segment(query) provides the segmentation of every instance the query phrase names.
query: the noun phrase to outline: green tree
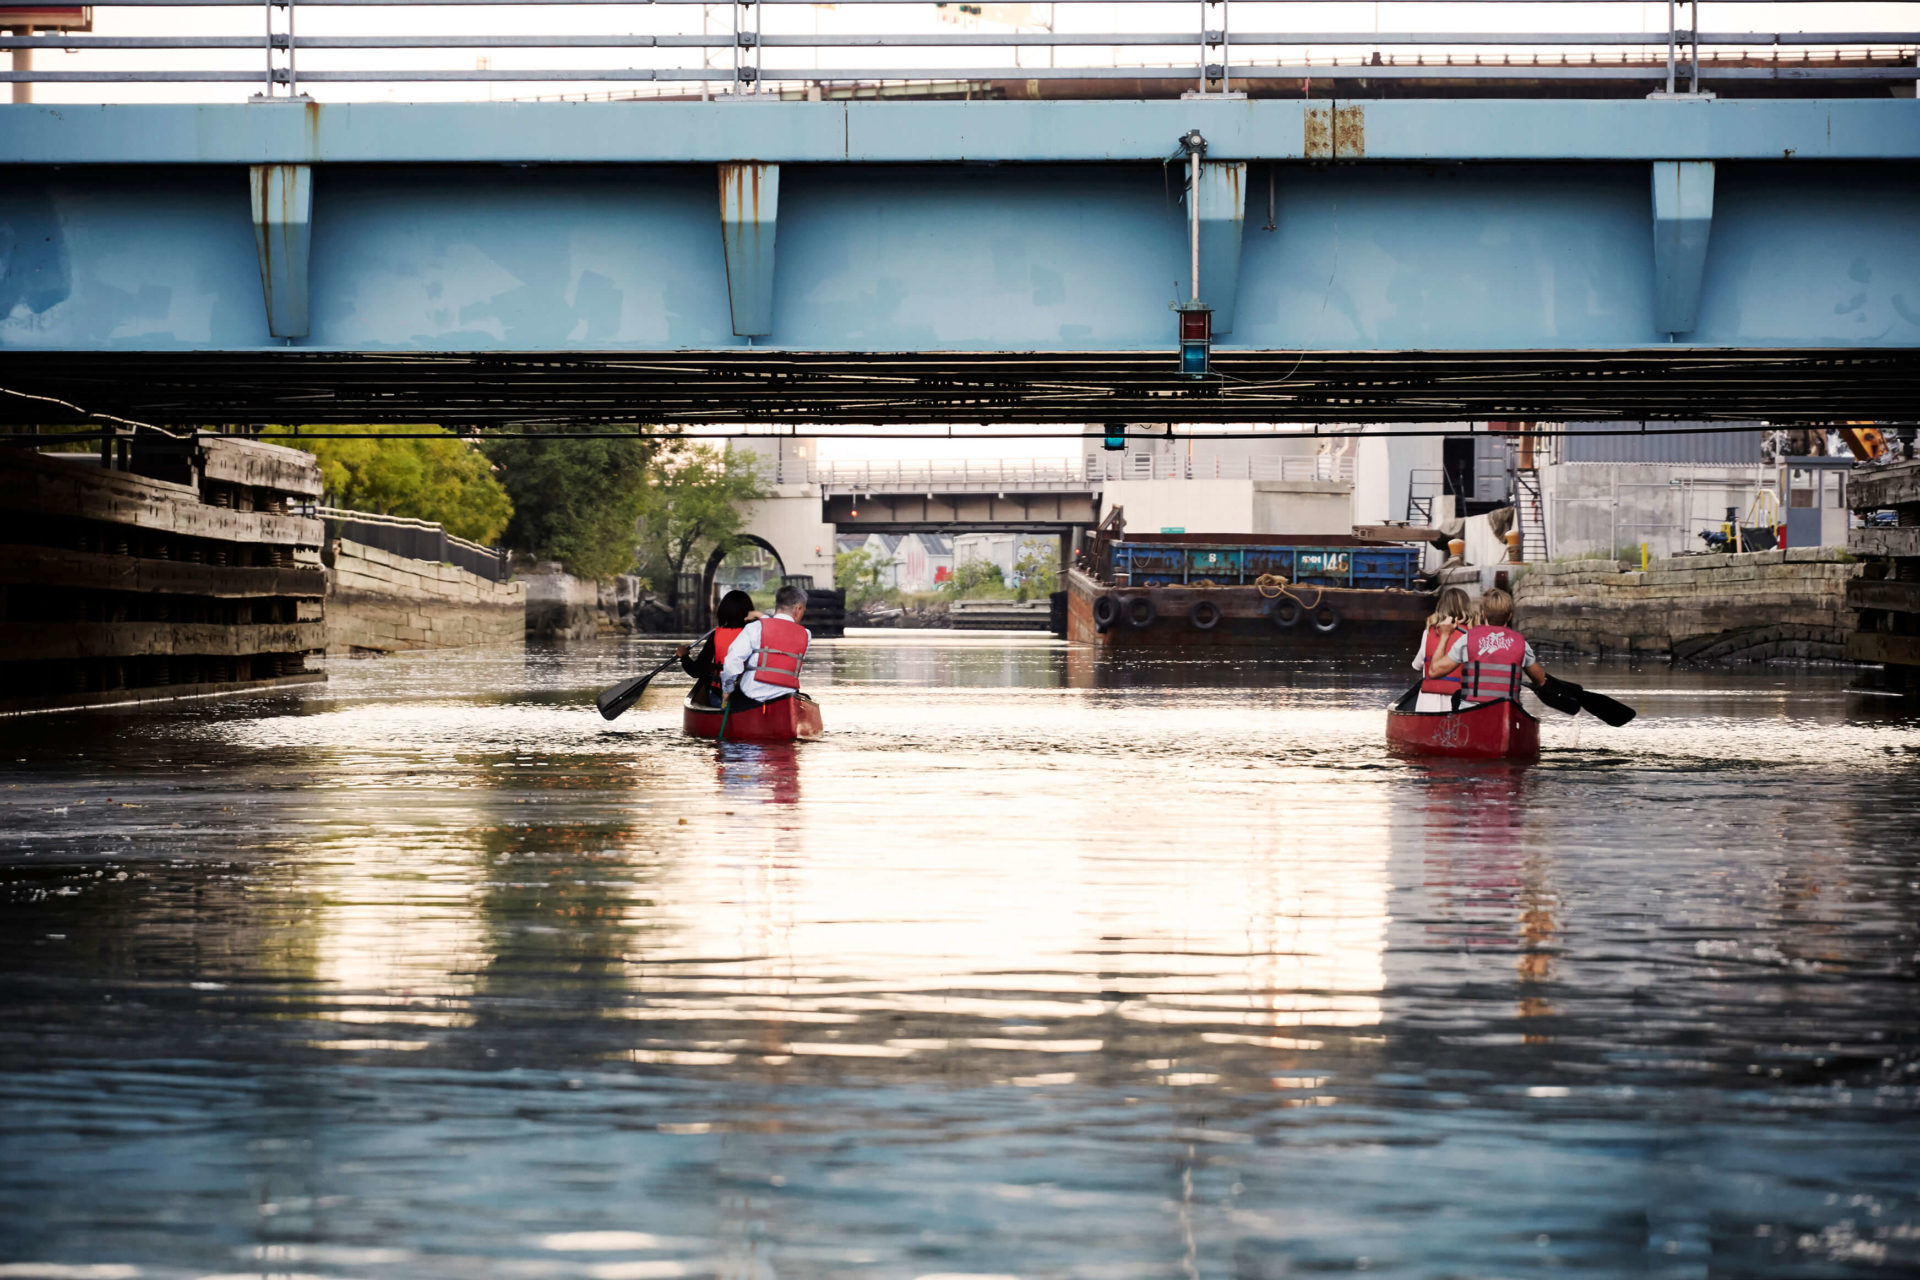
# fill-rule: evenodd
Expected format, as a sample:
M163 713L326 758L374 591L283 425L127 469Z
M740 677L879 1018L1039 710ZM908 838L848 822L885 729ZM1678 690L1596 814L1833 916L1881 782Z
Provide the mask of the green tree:
M885 595L880 579L888 563L861 547L855 550L836 553L834 563L835 583L846 590L846 608L855 609Z
M640 506L641 558L656 589L665 592L670 607L677 607L680 575L713 549L732 550L745 522L744 504L769 496L760 483L756 457L728 446L724 450L690 441L679 441L661 451L648 468L648 481Z
M952 575L939 587L957 599L983 596L1003 598L1006 588L1004 578L998 566L987 560L972 560L955 566Z
M513 504L486 457L473 445L434 426L375 425L334 429L367 433L377 438L345 439L295 439L288 442L315 455L320 467L329 503L342 508L439 522L453 535L489 545L498 540L513 514ZM429 438L379 438L429 434Z
M1048 596L1057 589L1058 577L1057 553L1046 544L1028 542L1022 544L1014 565L1014 574L1016 586L1016 599L1022 601Z
M534 438L490 440L484 446L513 502L513 517L506 530L506 541L515 551L536 559L556 560L575 577L600 580L631 570L636 560L636 528L648 491L648 468L655 446L639 438Z

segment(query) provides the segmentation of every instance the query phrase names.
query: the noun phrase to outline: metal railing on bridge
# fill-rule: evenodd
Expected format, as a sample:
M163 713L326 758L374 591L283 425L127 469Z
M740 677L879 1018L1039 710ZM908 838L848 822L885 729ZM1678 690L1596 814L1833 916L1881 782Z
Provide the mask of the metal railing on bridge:
M1037 94L1041 82L1078 81L1081 96L1138 96L1145 84L1217 95L1328 82L1452 81L1455 93L1498 82L1627 81L1673 92L1743 81L1899 82L1919 80L1920 33L1909 31L1701 31L1699 7L1669 2L1664 31L1568 30L1600 0L1497 0L1524 7L1535 30L1449 31L1452 9L1427 29L1380 32L1325 31L1300 17L1317 9L1347 20L1354 6L1325 0L1064 0L1046 4L903 3L899 0L738 0L231 0L100 0L86 9L0 8L0 47L13 52L13 67L0 76L18 86L229 84L263 97L294 96L325 86L329 98L396 96L394 86L414 86L412 100L487 97L505 85L514 97L890 96L894 91L960 97ZM397 29L391 10L431 10L461 5L460 32ZM1847 0L1741 0L1745 4L1813 6ZM601 27L606 5L618 5L619 32ZM1449 0L1398 0L1403 13ZM110 94L67 90L61 100L93 100ZM177 8L194 10L192 19L156 16Z
M806 482L819 485L823 490L867 494L873 493L1036 492L1082 491L1088 488L1089 475L1069 458L1029 458L1025 459L936 460L894 460L818 463L806 467Z
M307 514L325 522L329 538L339 537L400 556L435 563L448 563L491 581L502 582L511 576L511 554L503 548L491 548L450 534L437 522L315 505Z
M1353 482L1355 471L1352 455L1273 456L1244 458L1195 458L1180 454L1088 452L1080 461L1056 458L958 460L890 460L807 464L803 479L826 490L845 493L1076 492L1101 489L1110 480L1196 480L1209 479L1300 482L1319 481ZM800 481L803 476L797 471L780 473L783 481Z
M1099 482L1125 480L1243 480L1281 482L1353 482L1355 472L1353 455L1274 456L1242 458L1194 458L1184 454L1114 453L1088 453L1085 458L1084 473L1089 481Z

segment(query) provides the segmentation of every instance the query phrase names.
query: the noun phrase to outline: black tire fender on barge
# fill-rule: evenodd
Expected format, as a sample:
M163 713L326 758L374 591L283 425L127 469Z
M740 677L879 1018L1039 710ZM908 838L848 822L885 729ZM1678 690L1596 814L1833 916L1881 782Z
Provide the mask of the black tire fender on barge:
M1109 630L1120 620L1121 608L1119 600L1111 595L1100 595L1094 599L1092 606L1092 617L1097 630L1104 633Z
M1311 619L1314 629L1321 634L1330 634L1338 630L1341 620L1338 613L1329 606L1323 605L1312 612Z
M1285 596L1275 598L1268 607L1268 615L1275 625L1283 629L1289 629L1297 625L1304 615L1304 611L1298 602Z
M1223 616L1219 607L1211 601L1203 599L1195 602L1189 611L1189 620L1196 629L1203 632L1212 630L1218 625Z
M1137 629L1143 629L1152 625L1158 618L1157 606L1150 596L1143 595L1127 598L1122 605L1122 613L1129 625Z

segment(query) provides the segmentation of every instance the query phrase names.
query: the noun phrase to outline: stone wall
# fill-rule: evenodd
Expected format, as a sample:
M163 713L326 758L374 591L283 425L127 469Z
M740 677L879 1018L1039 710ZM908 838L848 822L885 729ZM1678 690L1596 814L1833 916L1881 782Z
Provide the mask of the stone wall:
M327 653L384 652L522 641L526 626L526 590L519 582L495 583L453 566L411 559L342 539L336 542L328 579L324 616Z
M1664 655L1676 662L1749 662L1783 658L1844 661L1855 621L1846 590L1861 568L1838 549L1809 549L1736 554L1687 556L1652 561L1644 573L1634 564L1611 560L1583 560L1531 566L1516 584L1516 624L1536 645L1594 653Z

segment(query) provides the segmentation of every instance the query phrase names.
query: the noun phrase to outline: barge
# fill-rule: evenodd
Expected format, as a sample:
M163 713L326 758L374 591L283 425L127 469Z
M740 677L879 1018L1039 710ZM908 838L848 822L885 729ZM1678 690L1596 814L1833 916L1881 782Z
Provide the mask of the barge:
M1132 536L1102 544L1067 576L1067 639L1112 648L1215 647L1329 650L1361 643L1405 644L1432 611L1436 596L1418 585L1419 551L1340 535L1248 536L1161 534Z

